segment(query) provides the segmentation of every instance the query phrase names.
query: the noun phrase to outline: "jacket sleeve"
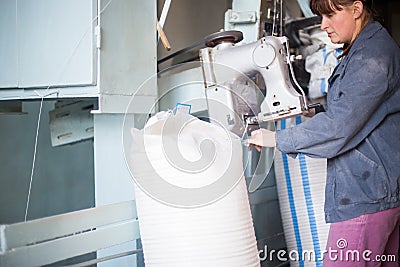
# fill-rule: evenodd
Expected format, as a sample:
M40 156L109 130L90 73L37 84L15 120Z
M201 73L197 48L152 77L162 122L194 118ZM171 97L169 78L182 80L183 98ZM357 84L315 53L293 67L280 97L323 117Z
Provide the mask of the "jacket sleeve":
M318 113L312 118L294 127L276 132L277 146L279 150L288 154L294 156L298 153L302 153L312 157L332 158L345 152L355 147L371 133L380 123L385 117L387 113L384 103L387 93L389 85L388 78L388 66L384 67L381 60L375 55L369 57L364 53L355 53L343 71L346 71L332 82L336 90L329 91L328 94L333 93L329 97L326 112Z

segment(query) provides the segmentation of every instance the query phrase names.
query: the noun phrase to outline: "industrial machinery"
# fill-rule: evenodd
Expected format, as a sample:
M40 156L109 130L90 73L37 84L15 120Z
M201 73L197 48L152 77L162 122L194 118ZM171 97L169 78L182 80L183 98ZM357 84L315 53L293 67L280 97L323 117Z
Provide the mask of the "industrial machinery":
M132 115L135 128L142 126L142 118L146 118L154 102L168 98L168 105L159 104L160 108L173 108L177 102L187 103L195 98L192 113L199 116L208 112L210 118L222 116L218 121L239 135L251 126L297 115L307 108L304 94L292 75L288 43L286 37L271 37L283 33L283 8L296 11L288 17L299 17L297 1L308 8L307 0L285 1L234 0L225 14L225 31L208 36L206 43L208 47L201 50L202 67L197 61L189 65L196 66L162 79L156 75L158 64L177 55L179 51L158 60L155 24L157 20L157 1L67 1L50 4L51 1L39 1L33 5L32 1L8 0L1 2L0 13L5 20L0 26L0 34L7 42L0 44L0 53L3 57L0 78L0 111L9 114L30 112L14 121L3 117L2 132L16 141L13 149L3 149L3 158L20 158L7 156L11 151L34 156L32 161L20 160L16 169L13 164L3 164L1 194L5 200L1 214L9 219L0 221L0 266L35 266L51 264L91 252L96 254L87 264L105 264L112 259L108 266L141 266L142 257L133 255L140 252L139 229L131 177L123 159L121 133L128 103L133 103ZM273 158L268 153L260 154L245 151L251 158L246 179L252 177L249 187L249 198L259 250L267 245L278 250L285 247L274 174L273 170L268 174ZM39 127L48 118L42 117L42 103L45 108L55 104L56 109L50 115L50 128L56 150L37 136L46 136L46 127ZM205 12L206 20L194 19L189 23L178 23L169 29L169 34L174 30L188 43L191 39L188 33L196 22L203 23L211 21ZM195 9L197 15L199 5L210 9L210 5L227 1L200 1L194 5L182 0L176 14L189 14L188 10ZM13 215L26 205L25 220L14 224ZM25 202L27 187L29 200L31 184L36 191L32 202ZM37 143L22 142L29 133L36 134ZM136 94L136 89L148 78L145 89L142 94ZM67 165L72 157L81 162L78 166ZM202 72L206 83L207 107L205 103ZM202 40L179 52L205 44ZM13 186L25 182L26 188L18 185L19 191L10 190ZM171 90L169 95L161 94L164 87ZM81 140L89 140L84 147L78 146ZM91 196L92 202L84 201L83 195ZM211 25L204 24L201 28L209 30ZM35 167L36 151L40 162ZM31 179L25 178L24 173L31 173ZM243 38L244 34L243 45L235 45ZM162 11L160 22L165 21ZM166 0L164 7L172 2ZM253 170L257 164L259 172ZM40 107L38 116L36 106Z
M294 77L289 50L288 39L284 37L268 36L247 44L239 45L234 44L242 40L242 34L238 31L222 31L209 36L206 43L208 47L200 50L200 55L210 118L217 118L228 129L238 134L242 132L246 126L283 119L299 115L308 109L306 95ZM255 99L243 99L249 105L249 112L244 111L238 107L236 97L243 97L243 94L236 94L235 89L230 87L229 82L240 82L242 77L255 77L261 75L266 87L266 91L261 103L259 112L252 107ZM220 103L225 103L227 108L221 108ZM251 91L257 85L247 87ZM261 98L254 94L248 98L254 97ZM297 86L296 90L291 81ZM219 90L221 88L226 90Z

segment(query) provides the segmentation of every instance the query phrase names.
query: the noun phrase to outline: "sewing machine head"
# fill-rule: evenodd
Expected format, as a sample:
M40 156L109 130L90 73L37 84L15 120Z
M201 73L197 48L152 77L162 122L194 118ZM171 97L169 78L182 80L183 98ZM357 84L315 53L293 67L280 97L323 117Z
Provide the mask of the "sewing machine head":
M241 135L248 125L255 125L259 123L279 120L301 114L306 108L306 96L294 77L289 52L288 41L287 37L264 37L252 43L241 45L234 44L241 40L241 33L236 31L228 31L214 34L209 36L207 43L210 47L199 50L202 67L210 118L217 120L234 133ZM260 76L265 84L265 94L258 87ZM289 72L291 73L292 79L298 88L299 92L295 90L290 78Z

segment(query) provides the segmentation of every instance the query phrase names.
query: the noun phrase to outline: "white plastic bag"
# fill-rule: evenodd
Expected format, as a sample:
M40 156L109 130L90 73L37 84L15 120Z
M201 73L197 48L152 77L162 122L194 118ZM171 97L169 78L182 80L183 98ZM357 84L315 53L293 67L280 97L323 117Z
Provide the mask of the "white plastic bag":
M146 267L181 266L259 266L259 260L246 186L243 174L242 149L239 137L215 125L205 122L186 114L173 115L169 112L162 112L150 119L143 130L132 129L132 145L128 163L135 180L136 203Z

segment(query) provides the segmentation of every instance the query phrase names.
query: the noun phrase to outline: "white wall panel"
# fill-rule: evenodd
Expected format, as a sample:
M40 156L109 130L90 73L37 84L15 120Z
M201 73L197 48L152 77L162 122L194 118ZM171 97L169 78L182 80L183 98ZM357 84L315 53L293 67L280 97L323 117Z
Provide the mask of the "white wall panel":
M46 87L50 85L82 85L94 83L93 25L92 21L95 16L93 8L93 0L18 0L17 11L18 65L18 70L19 87Z
M17 50L16 21L16 0L1 0L0 3L0 88L9 87L17 87L18 83L17 76Z

